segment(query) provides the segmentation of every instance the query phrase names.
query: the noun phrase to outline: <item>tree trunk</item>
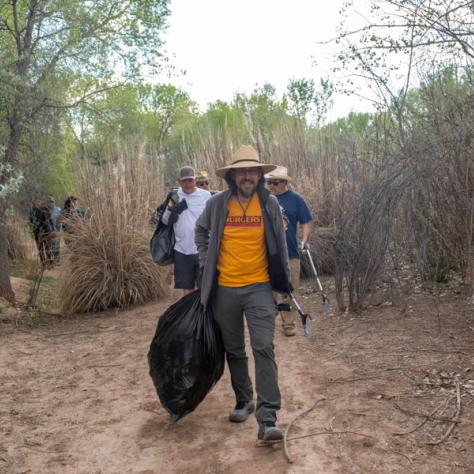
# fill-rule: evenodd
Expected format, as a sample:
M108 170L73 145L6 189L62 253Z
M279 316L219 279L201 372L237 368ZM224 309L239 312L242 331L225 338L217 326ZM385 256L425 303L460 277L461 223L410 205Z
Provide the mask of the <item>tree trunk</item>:
M14 119L10 121L13 122L10 126L10 131L6 149L5 152L5 163L10 164L14 169L16 164L18 152L20 144L20 140L21 136L22 128L19 124L19 120L15 114Z
M0 200L0 296L4 297L9 301L14 302L15 298L10 279L10 269L8 251L8 246L6 228L6 214L7 204L4 200ZM9 138L5 152L4 159L5 163L15 166L19 147L22 129L21 126L14 122L11 122ZM4 184L0 180L0 184Z
M5 208L5 204L0 201L0 296L2 296L12 303L15 299L15 295L12 288L10 278L10 270L8 252L7 236L6 231Z

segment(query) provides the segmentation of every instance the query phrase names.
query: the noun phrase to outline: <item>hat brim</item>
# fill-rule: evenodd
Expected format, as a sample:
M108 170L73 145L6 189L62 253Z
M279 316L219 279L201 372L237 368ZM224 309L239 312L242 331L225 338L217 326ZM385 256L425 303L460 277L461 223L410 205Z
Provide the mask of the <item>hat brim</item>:
M238 163L232 164L225 167L220 168L215 171L215 174L219 177L224 179L228 171L232 169L245 168L261 168L264 175L276 169L278 165L258 163L254 161L241 161Z
M266 175L265 174L265 179L268 180L277 180L284 181L293 182L293 179L290 177L286 175L273 175L270 173Z

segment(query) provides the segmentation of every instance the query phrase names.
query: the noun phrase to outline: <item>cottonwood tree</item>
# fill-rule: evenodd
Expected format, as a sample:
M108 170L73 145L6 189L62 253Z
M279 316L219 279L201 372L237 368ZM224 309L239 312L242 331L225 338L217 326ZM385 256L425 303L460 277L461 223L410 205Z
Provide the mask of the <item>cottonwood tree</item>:
M345 2L341 12L342 19L337 37L327 41L338 43L341 47L337 57L339 62L335 69L342 71L348 71L352 77L345 78L348 85L347 92L357 93L352 86L356 77L363 78L365 86L372 85L383 107L393 106L397 110L399 119L415 75L414 71L424 68L428 65L465 64L471 64L474 60L474 2L459 0L372 0L368 2L368 11L360 12L358 8L358 2ZM354 29L349 27L347 20L348 16L361 19L360 25Z
M470 0L371 0L369 4L370 13L365 18L365 24L358 28L353 30L342 27L337 40L360 35L366 49L377 49L393 51L405 48L437 48L439 52L460 53L474 60L474 45L472 41L474 33L474 3ZM351 2L346 2L344 10L356 8Z
M197 107L188 94L169 84L152 85L148 84L127 84L106 91L91 104L82 104L73 110L71 114L70 128L74 136L80 157L89 159L93 162L98 163L112 159L121 153L124 146L140 143L146 143L145 152L148 156L159 157L166 155L167 141L176 123L185 120L188 115L196 113Z
M138 77L142 66L147 66L147 73L152 73L160 63L161 34L168 14L168 0L12 0L0 2L0 93L2 108L0 128L5 136L5 150L0 160L15 174L20 167L22 139L30 123L36 119L45 108L61 108L73 106L84 101L108 87L119 78L133 79ZM5 216L8 200L0 200L0 294L13 301L14 297L9 278L8 256L6 250ZM60 96L55 93L55 81L62 80L67 75L70 87ZM10 176L4 173L0 177L0 186L5 185ZM79 88L75 86L79 83L83 85Z

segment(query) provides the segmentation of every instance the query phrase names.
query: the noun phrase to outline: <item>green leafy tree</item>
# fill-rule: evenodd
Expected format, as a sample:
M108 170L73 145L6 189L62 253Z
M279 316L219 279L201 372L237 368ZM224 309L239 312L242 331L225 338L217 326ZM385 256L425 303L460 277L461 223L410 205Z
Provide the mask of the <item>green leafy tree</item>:
M0 129L5 133L5 150L2 160L15 170L20 167L19 156L23 136L28 127L46 108L61 109L86 101L92 96L107 87L117 70L126 78L139 78L140 68L144 65L151 71L158 67L160 58L160 37L168 11L168 0L125 0L118 2L114 0L11 0L0 3L0 93L2 108ZM14 295L8 278L9 268L5 242L4 221L7 202L0 202L0 274L0 295L14 300ZM65 94L58 95L57 82L67 76L70 83ZM84 76L92 80L81 81Z
M80 156L98 163L112 159L122 152L124 146L145 145L144 150L148 156L155 158L160 157L167 151L169 139L177 123L186 121L186 117L196 112L196 105L190 99L188 94L169 84L149 85L139 85L129 84L107 90L91 104L85 104L72 112L70 127L75 136Z
M307 117L312 107L315 96L315 91L314 80L308 79L291 79L287 87L287 94L289 102L289 109L291 113L301 120L306 120Z

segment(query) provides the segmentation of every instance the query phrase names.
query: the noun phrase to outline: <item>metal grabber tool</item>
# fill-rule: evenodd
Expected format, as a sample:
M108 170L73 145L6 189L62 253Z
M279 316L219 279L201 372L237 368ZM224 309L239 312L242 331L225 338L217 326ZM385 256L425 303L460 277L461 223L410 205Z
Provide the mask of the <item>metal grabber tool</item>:
M293 294L294 293L290 293L289 295L299 314L302 322L303 328L305 335L308 339L312 339L312 334L308 326L307 321L309 319L315 328L315 322L313 318L309 314L305 313ZM290 303L281 303L277 305L278 311L291 311Z
M314 263L310 252L309 247L305 246L302 250L306 255L310 265L312 272L314 278L316 279L323 302L322 309L323 307L323 316L327 316L329 309L329 299L324 291L320 280Z

